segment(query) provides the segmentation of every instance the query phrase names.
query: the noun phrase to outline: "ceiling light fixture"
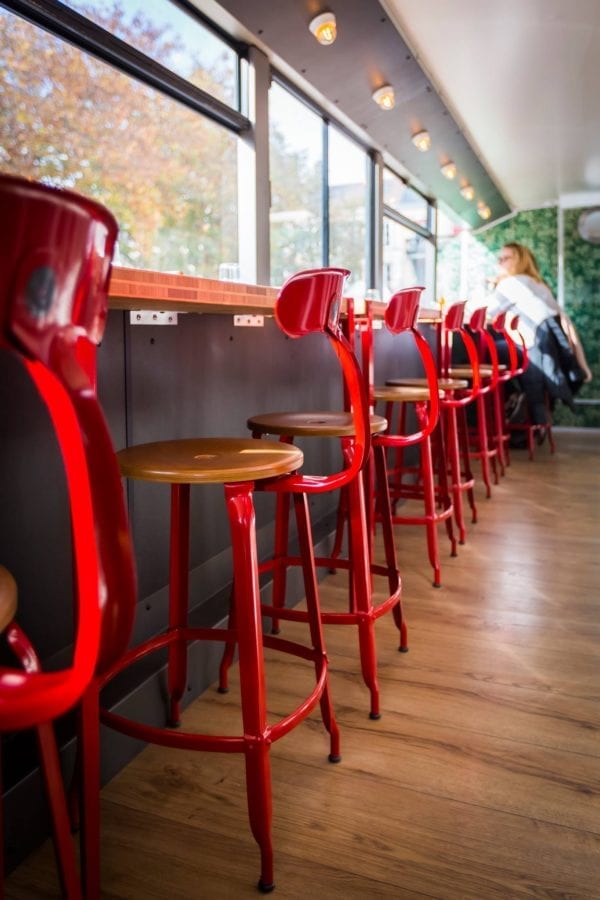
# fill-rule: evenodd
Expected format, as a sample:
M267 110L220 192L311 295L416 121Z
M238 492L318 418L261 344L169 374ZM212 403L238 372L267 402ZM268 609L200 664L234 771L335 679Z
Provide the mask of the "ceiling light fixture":
M480 217L485 220L489 219L491 216L491 210L489 206L482 201L479 201L477 205L477 210Z
M457 174L457 166L451 161L449 161L441 165L440 169L442 173L447 179L451 180L455 178Z
M414 134L413 134L411 139L416 148L421 152L425 152L429 150L431 145L431 138L427 130L424 129Z
M319 43L323 45L330 45L335 41L337 33L336 18L334 13L330 12L325 12L312 19L309 25L309 29Z
M466 181L460 188L460 193L464 199L468 201L472 201L475 196L475 188Z
M373 100L384 110L390 110L394 108L395 104L395 95L393 87L389 84L385 84L375 91L372 95Z

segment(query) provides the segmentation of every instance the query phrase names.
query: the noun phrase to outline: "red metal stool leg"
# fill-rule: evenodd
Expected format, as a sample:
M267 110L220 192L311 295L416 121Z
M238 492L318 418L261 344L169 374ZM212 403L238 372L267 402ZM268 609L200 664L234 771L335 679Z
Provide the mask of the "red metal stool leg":
M57 867L63 896L71 900L81 900L81 886L71 831L71 824L53 723L49 721L35 726L36 737L40 756L40 768L50 813ZM5 635L7 643L25 670L30 673L42 672L40 662L30 641L18 624L13 621L6 630ZM2 895L2 885L0 868L0 895Z
M82 879L85 900L99 900L100 896L100 726L99 691L98 682L93 682L83 698L80 706L79 741L78 753L81 753L80 812L80 820L81 834L80 838Z
M471 468L468 437L468 431L466 419L466 409L463 407L458 410L457 426L459 449L462 462L461 469L461 474L463 481L470 482L471 486L467 488L467 496L471 512L471 520L473 524L477 523L478 517L473 487L474 481L474 477Z
M180 634L186 627L188 620L190 539L189 524L190 484L172 484L171 490L170 586L169 591L169 630ZM180 704L185 692L187 677L187 641L182 633L180 638L169 645L168 658L168 688L170 700L170 711L169 724L173 727L178 727L180 723Z
M266 691L262 647L262 626L255 530L255 521L252 494L253 484L225 485L225 495L231 533L234 573L237 632L238 636L241 703L244 733L248 810L251 829L260 850L261 858L261 874L258 887L265 892L273 890L273 853L271 832L272 820L272 804L269 750L271 741L267 739Z
M375 445L373 450L376 473L375 480L377 489L367 508L372 511L377 502L377 517L381 523L385 557L388 573L388 585L390 595L397 594L399 599L393 607L394 620L400 634L399 652L408 652L408 636L406 622L403 615L401 595L401 582L398 569L392 521L392 513L386 462L386 448L381 445ZM371 534L374 529L370 528Z
M374 632L375 620L371 599L372 594L369 547L364 541L368 533L366 517L364 489L362 478L358 477L347 487L349 498L349 557L351 561L351 595L354 609L358 615L358 629L361 669L364 681L370 693L370 719L380 719L379 686L377 676L376 648Z
M456 410L453 406L444 410L443 423L446 427L446 445L452 490L454 515L459 532L459 544L464 544L466 540L466 529L464 519L462 496L463 488L461 474L458 438Z
M63 895L70 900L78 900L82 896L79 874L76 863L69 815L53 724L50 722L36 727L36 732L41 761L41 768L50 809L57 863Z
M308 499L307 494L294 494L294 504L303 569L308 622L313 646L316 652L315 659L315 668L318 683L324 676L325 672L326 657L320 608L317 575L313 547ZM323 722L330 735L330 745L329 762L336 763L341 760L339 731L334 713L329 684L327 683L321 695L320 706Z
M500 475L504 477L507 464L506 450L504 438L504 417L501 387L502 383L498 382L497 386L491 393L492 411L491 411L493 442L497 451L497 458Z
M448 478L448 453L446 445L446 437L442 417L433 434L432 451L435 447L436 454L435 458L437 473L437 506L442 510L453 510L453 503ZM457 557L457 543L454 533L453 523L454 517L451 513L444 518L445 527L451 547L451 557Z
M481 464L482 478L485 487L487 499L491 498L490 459L488 451L489 443L487 429L487 418L485 400L484 395L478 395L475 401L477 417L477 450L474 455L478 456Z
M433 587L441 587L441 576L437 530L435 519L436 513L436 501L433 480L433 467L430 438L426 438L422 443L420 448L421 454L421 465L426 525L427 542L429 559L434 571Z
M276 501L275 530L275 539L274 554L275 566L273 570L273 583L272 587L273 605L275 609L283 607L285 603L285 599L287 576L287 567L284 561L288 554L289 531L290 498L289 494L278 494ZM272 621L271 631L274 635L279 633L279 621L274 614Z

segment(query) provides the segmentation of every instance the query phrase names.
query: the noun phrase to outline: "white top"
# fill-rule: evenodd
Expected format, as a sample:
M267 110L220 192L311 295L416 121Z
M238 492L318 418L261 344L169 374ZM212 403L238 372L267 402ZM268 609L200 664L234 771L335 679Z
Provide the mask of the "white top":
M517 275L504 278L499 282L488 304L488 314L492 317L504 311L519 315L520 329L528 349L535 345L535 334L538 326L547 319L560 314L561 310L558 304L547 285L536 281L528 275Z

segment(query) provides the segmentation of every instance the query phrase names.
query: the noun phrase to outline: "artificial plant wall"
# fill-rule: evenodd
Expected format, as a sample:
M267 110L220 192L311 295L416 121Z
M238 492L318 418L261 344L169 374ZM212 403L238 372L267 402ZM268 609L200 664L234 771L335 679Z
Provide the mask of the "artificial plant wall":
M564 254L564 297L566 311L574 322L585 348L587 359L595 378L589 385L584 385L578 395L581 400L600 399L600 246L584 241L577 232L577 220L584 209L567 209L563 214ZM505 243L516 242L526 245L533 251L543 276L556 296L558 280L558 208L552 207L522 212L474 236L476 240L495 254ZM554 414L554 424L575 426L600 427L600 405L578 404L575 414L560 403Z

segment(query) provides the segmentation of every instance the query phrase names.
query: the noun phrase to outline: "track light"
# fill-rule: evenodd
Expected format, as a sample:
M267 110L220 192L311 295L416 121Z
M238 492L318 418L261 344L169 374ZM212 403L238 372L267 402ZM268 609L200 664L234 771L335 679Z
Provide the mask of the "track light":
M395 96L393 87L388 84L382 86L373 93L372 98L382 109L387 110L393 109L395 105Z
M447 179L451 180L455 178L457 174L457 166L451 161L449 161L441 165L440 169L442 173Z
M475 196L475 191L472 185L466 182L460 187L460 194L468 201L472 201Z
M427 130L424 129L412 135L412 141L415 146L419 151L424 152L430 149L431 143L431 139L429 134Z
M335 41L337 33L336 20L335 14L331 12L325 12L312 19L309 25L309 29L319 43L323 45L330 45Z

